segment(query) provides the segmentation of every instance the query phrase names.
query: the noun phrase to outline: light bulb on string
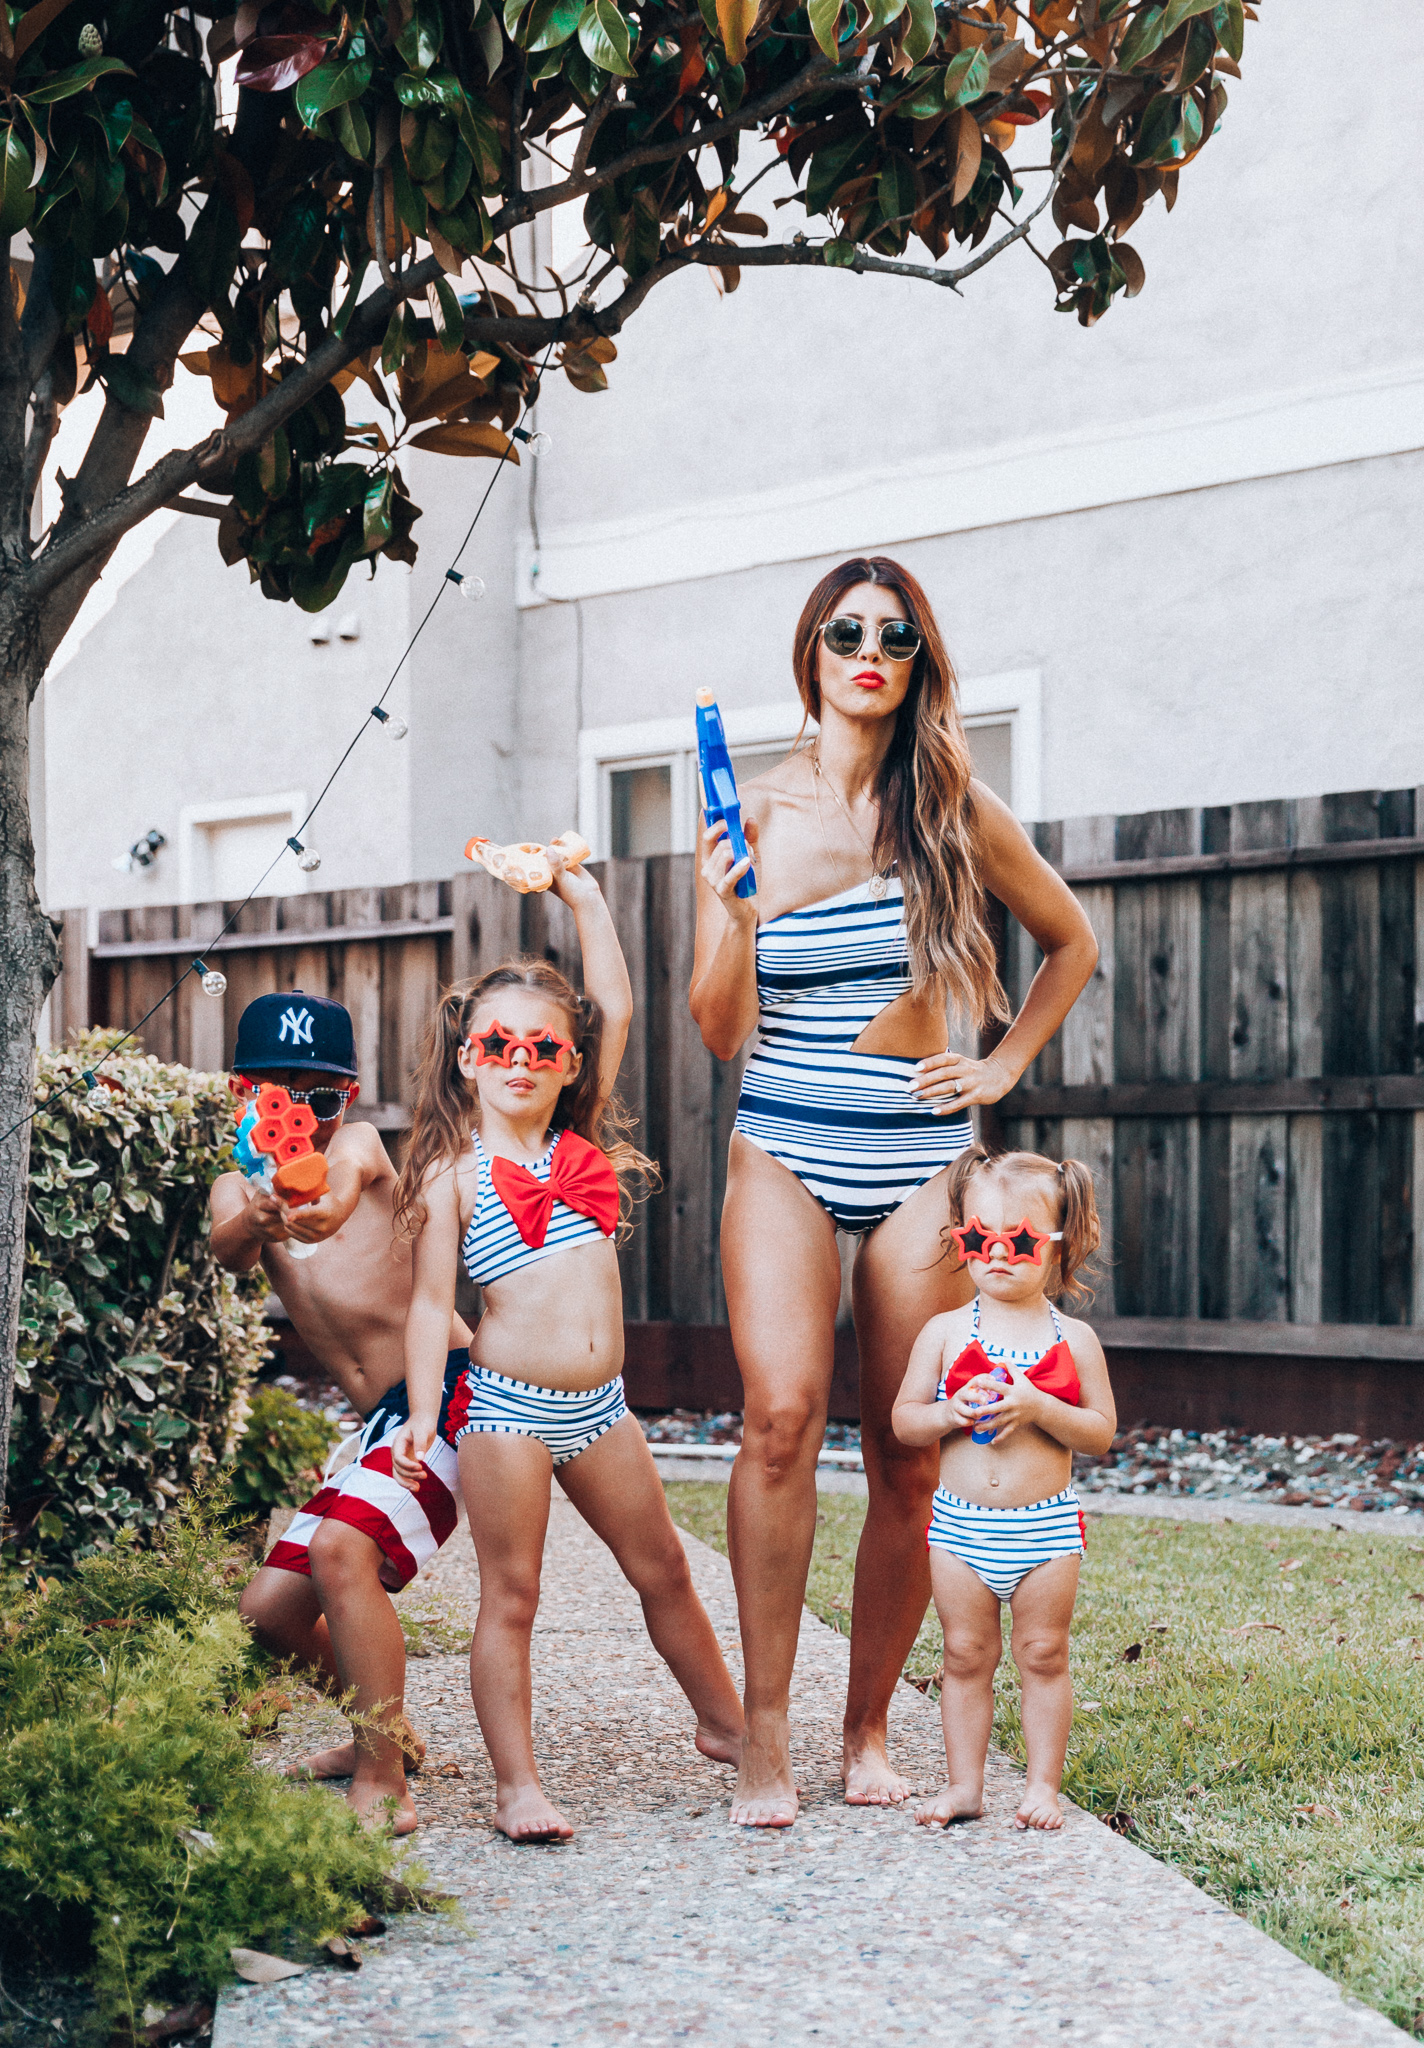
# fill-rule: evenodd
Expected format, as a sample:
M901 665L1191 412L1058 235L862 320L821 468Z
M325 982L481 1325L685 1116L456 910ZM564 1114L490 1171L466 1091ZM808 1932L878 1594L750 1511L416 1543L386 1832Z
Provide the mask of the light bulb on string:
M409 728L404 720L388 712L379 705L372 705L371 714L386 730L387 737L394 742L402 740L407 736Z
M191 963L193 971L199 975L202 989L209 997L220 997L225 994L227 987L227 978L220 970L209 968L206 962L200 957L195 957Z
M513 438L526 445L531 455L536 458L547 455L552 451L553 438L547 431L540 429L529 430L517 427L512 430Z
M485 596L485 585L482 579L475 575L469 575L452 568L446 571L446 580L454 586L458 595L472 602L477 602Z
M316 850L305 846L296 836L290 836L286 843L293 851L297 858L297 866L304 872L314 872L321 867L321 856Z

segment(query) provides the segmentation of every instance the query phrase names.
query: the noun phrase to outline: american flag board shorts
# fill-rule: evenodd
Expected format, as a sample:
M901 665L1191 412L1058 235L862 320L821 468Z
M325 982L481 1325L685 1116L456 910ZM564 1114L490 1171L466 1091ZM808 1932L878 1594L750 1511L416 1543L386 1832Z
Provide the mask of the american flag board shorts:
M381 1583L394 1592L405 1586L453 1533L457 1522L458 1459L447 1433L450 1399L469 1365L467 1349L448 1353L439 1430L423 1459L426 1470L416 1491L407 1490L393 1475L392 1445L410 1415L406 1382L399 1382L384 1394L363 1425L357 1456L299 1510L264 1562L269 1566L310 1577L309 1544L324 1520L346 1523L372 1538L382 1552Z

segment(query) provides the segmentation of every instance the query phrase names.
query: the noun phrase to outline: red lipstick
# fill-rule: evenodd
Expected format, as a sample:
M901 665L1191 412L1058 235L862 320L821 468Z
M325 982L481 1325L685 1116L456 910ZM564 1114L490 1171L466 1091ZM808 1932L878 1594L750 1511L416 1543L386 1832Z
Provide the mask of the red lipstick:
M886 679L883 675L876 671L867 670L860 672L852 679L857 685L869 689L877 689L883 686Z

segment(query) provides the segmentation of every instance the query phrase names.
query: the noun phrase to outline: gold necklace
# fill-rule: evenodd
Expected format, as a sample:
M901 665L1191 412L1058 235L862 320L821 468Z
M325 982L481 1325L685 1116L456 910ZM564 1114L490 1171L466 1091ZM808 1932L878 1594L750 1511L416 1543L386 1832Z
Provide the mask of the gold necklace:
M823 841L839 881L842 875L825 833L819 799L819 785L823 780L855 836L871 861L872 871L867 891L873 900L882 900L888 890L888 877L877 872L874 850L869 846L835 787L823 773L819 757L819 743L811 748L813 772L813 794Z

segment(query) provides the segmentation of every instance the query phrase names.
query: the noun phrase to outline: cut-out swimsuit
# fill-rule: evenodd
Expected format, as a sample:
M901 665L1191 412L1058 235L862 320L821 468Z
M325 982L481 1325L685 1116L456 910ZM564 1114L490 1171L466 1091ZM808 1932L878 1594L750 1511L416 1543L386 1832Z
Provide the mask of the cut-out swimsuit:
M872 897L869 882L761 924L756 938L759 1035L744 1074L734 1128L753 1144L788 1167L843 1230L856 1235L871 1231L973 1140L969 1115L938 1116L907 1093L916 1058L854 1052L853 1043L876 1015L912 987L902 883L892 878L884 897Z
M476 1283L484 1286L575 1245L613 1235L618 1225L617 1179L604 1153L574 1132L564 1130L530 1169L487 1154L477 1133L472 1134L477 1160L477 1202L461 1249L468 1273ZM554 1389L523 1382L471 1362L449 1407L449 1434L456 1443L469 1435L522 1435L542 1441L557 1467L582 1453L627 1414L622 1376L587 1391Z
M1078 1495L1071 1485L1052 1497L1018 1507L1001 1507L968 1501L937 1486L926 1536L929 1548L949 1552L969 1567L1001 1601L1008 1601L1033 1569L1060 1557L1084 1555L1086 1546L1085 1523ZM1045 1352L1012 1348L983 1339L980 1329L980 1298L975 1295L970 1340L939 1381L935 1399L942 1402L998 1364L1015 1379L1021 1374L1043 1391L1075 1407L1081 1396L1079 1377L1056 1310L1048 1303L1056 1340ZM991 1426L992 1409L982 1412L982 1428Z

